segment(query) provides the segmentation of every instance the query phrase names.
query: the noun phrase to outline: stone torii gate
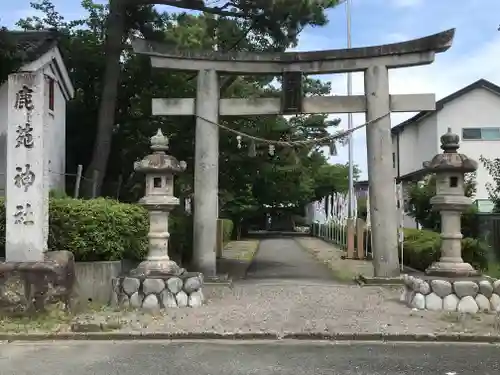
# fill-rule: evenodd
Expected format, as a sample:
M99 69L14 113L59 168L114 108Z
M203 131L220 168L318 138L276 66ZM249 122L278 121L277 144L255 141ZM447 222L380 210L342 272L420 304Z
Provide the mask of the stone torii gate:
M216 272L216 222L218 215L218 179L219 129L217 125L220 116L334 113L366 113L366 120L375 122L366 128L371 219L375 276L388 277L399 275L397 230L398 226L394 184L390 112L412 112L435 109L435 94L390 95L388 69L415 66L433 63L436 53L444 52L451 46L455 30L451 29L437 34L405 42L371 47L306 52L262 53L239 52L225 53L210 51L176 51L170 46L135 38L132 44L136 53L150 56L152 67L157 68L198 72L196 98L152 99L152 115L183 115L196 116L196 131L194 193L194 265L207 276L214 276ZM256 75L283 75L283 98L231 99L220 99L219 74ZM354 72L364 71L365 95L351 96L302 97L301 78L303 74L324 74Z

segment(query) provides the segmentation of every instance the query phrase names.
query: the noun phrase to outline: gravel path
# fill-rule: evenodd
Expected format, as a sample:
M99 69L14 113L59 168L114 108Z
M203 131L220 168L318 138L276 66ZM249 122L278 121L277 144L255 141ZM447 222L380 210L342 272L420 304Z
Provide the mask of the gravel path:
M319 262L312 256L301 248L293 239L270 239L262 240L258 251L247 273L246 279L257 279L261 280L266 279L287 279L300 280L304 279L313 280L317 279L322 280L332 280L332 275L328 268L323 264Z
M453 319L444 319L443 314L428 312L413 312L398 301L399 288L363 287L352 285L273 285L238 283L233 289L216 287L206 289L206 293L209 298L207 305L196 309L173 310L141 330L145 331L172 332L215 332L219 333L238 332L264 332L279 333L290 332L371 333L428 333L451 332L493 332L493 317L488 315L480 320L470 319L460 323Z
M338 283L332 279L332 271L348 266L347 274L362 271L356 267L369 268L370 262L353 263L334 258L335 265L329 267L321 261L323 257L315 257L305 249L318 249L322 255L338 251L323 241L315 239L306 239L299 243L292 239L269 239L262 241L246 280L235 283L233 288L205 287L205 293L208 298L207 304L200 308L168 311L164 316L141 330L167 332L214 332L218 333L239 332L261 332L282 333L289 332L312 333L416 333L469 332L486 333L494 331L494 317L490 315L462 320L454 316L445 316L441 313L412 311L398 301L402 287L363 287Z

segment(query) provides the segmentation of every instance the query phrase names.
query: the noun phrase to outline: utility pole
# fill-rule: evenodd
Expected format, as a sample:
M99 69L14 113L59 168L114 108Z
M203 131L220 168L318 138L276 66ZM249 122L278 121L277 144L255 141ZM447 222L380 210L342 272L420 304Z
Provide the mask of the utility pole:
M348 137L348 162L349 166L348 181L348 218L353 219L355 215L355 206L354 201L355 197L354 190L354 166L353 143L353 133L351 132ZM347 39L347 47L349 50L352 46L351 37L351 0L345 0L346 10ZM352 74L350 71L347 75L347 95L350 96L352 95ZM352 113L348 113L348 128L350 131L353 127L353 117Z

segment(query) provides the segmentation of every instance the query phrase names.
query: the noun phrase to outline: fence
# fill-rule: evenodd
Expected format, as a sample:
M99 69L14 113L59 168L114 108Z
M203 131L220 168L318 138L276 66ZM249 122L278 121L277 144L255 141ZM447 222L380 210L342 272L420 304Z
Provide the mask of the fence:
M327 223L326 224L314 223L311 226L310 232L311 236L320 238L335 245L342 250L347 250L347 227L346 223L342 223ZM363 240L365 257L371 255L371 232L365 227L362 232L364 237ZM355 229L354 240L355 251L357 251L358 242L357 237L359 231Z
M485 245L487 252L488 261L494 263L500 263L500 214L496 213L481 213L476 216L475 222L471 230L470 237L477 239ZM312 236L320 238L336 245L342 250L346 250L347 246L347 226L339 223L329 223L325 224L313 223L310 232ZM370 231L364 230L365 255L371 254L371 244ZM356 238L354 243L357 244Z
M488 250L488 260L491 262L500 262L500 214L496 213L480 213L476 215L476 221L473 230L473 237L476 238L485 244Z

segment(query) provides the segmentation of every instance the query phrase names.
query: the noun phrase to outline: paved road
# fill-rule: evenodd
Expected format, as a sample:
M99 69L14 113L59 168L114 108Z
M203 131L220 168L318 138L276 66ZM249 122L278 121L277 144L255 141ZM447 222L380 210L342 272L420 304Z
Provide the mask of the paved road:
M270 375L348 375L352 374L363 375L498 375L500 371L500 347L492 345L440 344L412 344L352 343L266 342L241 343L237 342L188 342L130 341L126 342L90 342L24 343L0 344L0 374L5 375L37 375L41 374L60 375L150 375L165 374L188 375L243 375L247 374Z
M328 280L332 281L332 275L327 266L319 262L297 244L293 239L287 238L279 239L266 239L261 241L258 251L247 273L246 279L291 279Z

